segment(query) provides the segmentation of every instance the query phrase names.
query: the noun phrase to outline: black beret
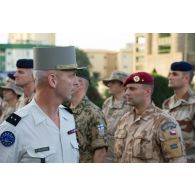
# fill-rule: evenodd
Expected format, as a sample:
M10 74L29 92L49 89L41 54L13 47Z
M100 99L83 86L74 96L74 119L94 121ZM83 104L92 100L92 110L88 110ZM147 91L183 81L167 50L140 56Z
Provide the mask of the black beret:
M15 80L15 71L13 72L9 72L7 75L10 79Z
M85 68L81 69L78 69L76 74L77 76L85 79L89 81L90 83L90 76L89 71Z
M175 62L171 64L171 70L176 71L189 71L193 69L193 67L190 63L183 61L179 61L181 62Z
M16 67L19 68L25 68L32 69L33 67L33 60L31 59L19 59L16 64Z

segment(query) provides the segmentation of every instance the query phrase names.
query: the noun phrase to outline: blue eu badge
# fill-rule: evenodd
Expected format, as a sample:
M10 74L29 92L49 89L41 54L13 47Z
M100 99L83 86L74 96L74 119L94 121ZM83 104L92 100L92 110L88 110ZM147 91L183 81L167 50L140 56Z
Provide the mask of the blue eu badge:
M15 137L13 133L9 131L7 131L3 132L0 136L0 141L2 144L3 145L6 147L8 147L14 144L15 140Z

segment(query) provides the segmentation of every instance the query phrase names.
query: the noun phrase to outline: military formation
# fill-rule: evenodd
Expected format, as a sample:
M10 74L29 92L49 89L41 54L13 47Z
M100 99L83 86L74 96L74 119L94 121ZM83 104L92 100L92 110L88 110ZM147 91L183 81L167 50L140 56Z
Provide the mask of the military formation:
M102 80L103 84L107 87L110 95L104 102L102 108L94 104L87 96L87 92L91 82L89 72L86 68L78 67L76 60L75 49L72 45L65 47L57 47L45 48L37 47L33 48L33 59L19 59L16 63L16 72L8 75L4 85L0 87L2 97L0 97L0 162L47 163L155 163L178 163L195 162L195 94L190 87L193 77L193 66L187 62L175 62L171 64L168 79L168 86L173 89L174 95L164 101L161 109L156 106L152 100L152 96L154 89L154 79L152 75L146 72L137 72L130 74L120 71L113 71L109 78Z

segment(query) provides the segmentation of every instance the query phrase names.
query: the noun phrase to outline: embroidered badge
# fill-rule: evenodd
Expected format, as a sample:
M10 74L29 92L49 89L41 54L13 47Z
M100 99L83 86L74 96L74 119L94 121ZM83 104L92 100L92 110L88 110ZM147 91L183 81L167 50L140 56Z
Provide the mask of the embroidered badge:
M9 131L6 131L2 133L0 137L0 142L1 142L3 146L8 147L14 144L15 140L15 137L13 133Z
M170 144L171 149L177 149L178 147L178 145L176 144L172 144L171 146Z
M104 135L104 125L102 124L98 124L97 126L99 133L99 135Z
M77 133L77 129L74 129L70 130L66 133L69 135L74 134L72 133Z
M135 82L139 82L140 81L140 77L138 76L134 76L133 79Z
M176 131L173 129L171 130L170 131L170 135L176 135Z
M168 130L169 129L174 129L176 126L177 125L173 122L168 122L164 123L161 127L161 130L164 131Z

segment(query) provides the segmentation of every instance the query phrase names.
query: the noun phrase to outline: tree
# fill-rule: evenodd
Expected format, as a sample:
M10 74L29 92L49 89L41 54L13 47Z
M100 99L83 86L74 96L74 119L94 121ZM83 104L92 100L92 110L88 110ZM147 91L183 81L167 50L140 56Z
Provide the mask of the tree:
M162 105L163 101L173 95L173 91L172 89L168 87L168 79L162 76L155 74L153 74L154 80L154 91L152 97L153 102L154 100L155 105L159 107L160 108L162 108Z
M89 87L87 93L88 98L95 104L100 107L102 106L103 100L102 96L101 96L96 87L97 87L97 81L98 83L97 77L96 79L93 75L91 78L90 76L91 83L90 81ZM77 63L79 67L84 67L89 68L90 62L85 52L81 50L78 48L76 48L76 55Z

